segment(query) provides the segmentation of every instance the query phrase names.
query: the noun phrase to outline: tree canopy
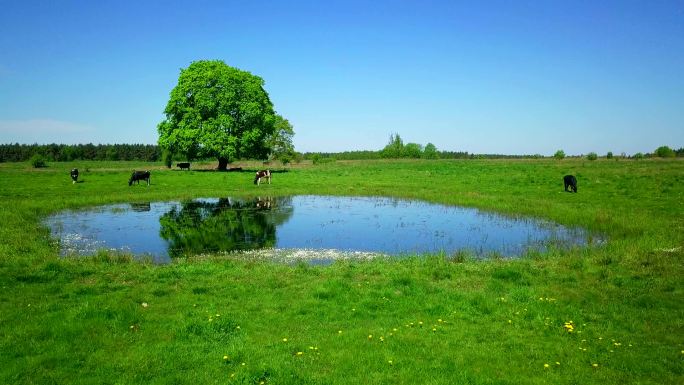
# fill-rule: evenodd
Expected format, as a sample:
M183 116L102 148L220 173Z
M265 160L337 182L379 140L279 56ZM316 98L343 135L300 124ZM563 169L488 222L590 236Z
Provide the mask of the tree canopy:
M275 115L274 128L272 134L267 138L266 142L270 152L269 159L276 159L281 161L284 163L289 163L295 152L292 140L294 133L291 123L286 119L279 115Z
M231 67L219 60L192 62L188 68L182 69L177 84L171 92L169 101L164 111L166 117L158 126L160 146L174 153L184 153L190 159L198 157L217 157L219 162L219 169L225 169L229 161L242 158L266 158L269 152L267 138L273 134L276 115L268 95L264 88L263 79L248 72Z

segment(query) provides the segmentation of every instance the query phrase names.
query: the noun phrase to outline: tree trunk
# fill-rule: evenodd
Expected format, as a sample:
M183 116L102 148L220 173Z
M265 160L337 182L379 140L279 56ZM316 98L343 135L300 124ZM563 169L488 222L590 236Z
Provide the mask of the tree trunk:
M218 160L218 170L221 171L227 171L228 159L223 157L219 157Z

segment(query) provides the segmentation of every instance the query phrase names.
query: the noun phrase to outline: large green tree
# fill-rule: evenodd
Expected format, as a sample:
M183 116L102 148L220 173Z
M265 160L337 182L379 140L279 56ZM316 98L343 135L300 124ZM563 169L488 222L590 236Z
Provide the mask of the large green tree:
M265 88L263 79L248 72L231 67L219 60L192 62L189 67L181 70L178 83L171 92L169 101L164 111L167 118L158 124L159 146L174 153L186 154L189 159L197 157L216 157L219 163L218 168L224 171L230 161L242 158L265 158L269 152L267 138L273 134L276 114Z

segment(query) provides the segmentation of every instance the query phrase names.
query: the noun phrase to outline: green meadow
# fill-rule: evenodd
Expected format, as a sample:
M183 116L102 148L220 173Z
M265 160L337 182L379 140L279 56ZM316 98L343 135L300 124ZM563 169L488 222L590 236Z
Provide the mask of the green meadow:
M50 163L47 168L33 169L29 163L0 163L0 384L684 384L684 160L623 160L538 159L534 160L423 160L352 161L275 167L272 185L253 186L253 172L172 171L157 163L123 162L88 162ZM336 262L328 266L288 264L223 255L181 259L159 266L103 251L89 258L60 258L58 246L40 220L57 211L121 202L144 202L204 197L242 197L295 194L402 197L472 207L505 214L544 218L569 226L580 226L606 236L606 243L570 249L528 253L520 258L479 261L466 254L412 256L404 258ZM151 186L126 184L132 168L152 170ZM563 193L562 176L577 175L579 193ZM82 183L71 184L69 169L79 167ZM244 163L245 171L262 166Z

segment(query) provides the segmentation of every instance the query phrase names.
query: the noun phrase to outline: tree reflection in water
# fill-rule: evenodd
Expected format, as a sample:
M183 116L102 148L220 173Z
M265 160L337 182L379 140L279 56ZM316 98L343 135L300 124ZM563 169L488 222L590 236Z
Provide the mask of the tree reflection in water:
M268 198L245 199L223 198L208 200L201 199L184 202L179 207L175 207L160 217L161 230L159 235L169 243L168 255L173 258L181 256L212 252L246 250L274 247L276 243L276 227L290 219L293 213L291 197L281 197L277 198L267 197Z

